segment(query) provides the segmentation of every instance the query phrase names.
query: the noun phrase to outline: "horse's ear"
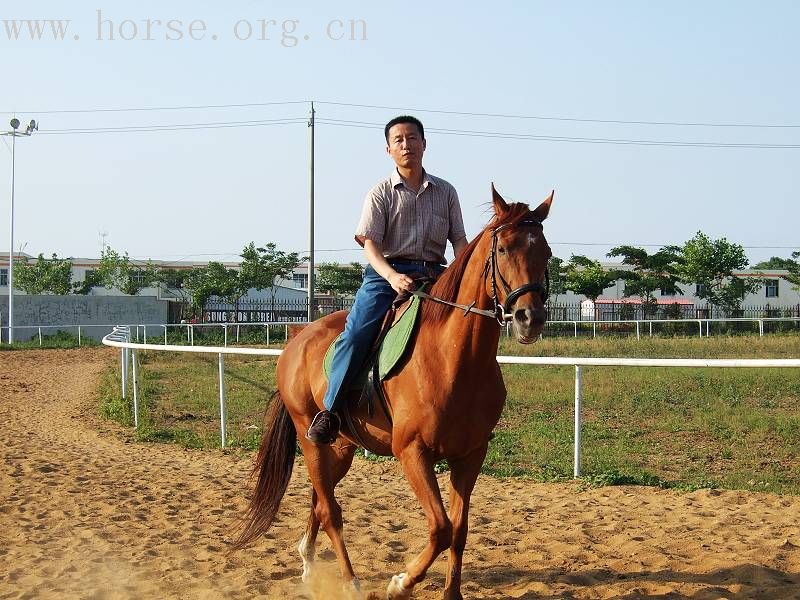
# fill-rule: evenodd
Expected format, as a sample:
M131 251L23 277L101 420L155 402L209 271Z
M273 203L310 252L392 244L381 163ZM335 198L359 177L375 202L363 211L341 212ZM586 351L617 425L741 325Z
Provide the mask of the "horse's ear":
M538 221L544 221L548 216L551 205L554 195L554 189L550 194L533 212L533 214Z
M494 186L493 181L491 184L492 198L495 214L499 215L506 212L508 209L508 205L502 197L497 191Z

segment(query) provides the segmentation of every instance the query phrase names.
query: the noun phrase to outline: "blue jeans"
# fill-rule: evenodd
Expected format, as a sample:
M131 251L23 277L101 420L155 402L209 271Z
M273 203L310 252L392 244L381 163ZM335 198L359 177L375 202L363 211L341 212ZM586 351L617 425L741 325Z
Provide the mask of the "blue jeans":
M387 280L380 276L371 266L367 266L362 284L355 297L354 303L347 317L343 336L336 343L327 389L324 399L324 405L327 410L334 410L353 382L363 370L373 344L377 337L386 312L397 295ZM422 265L392 263L388 261L397 272L405 274L417 273L422 274L429 274L429 269Z

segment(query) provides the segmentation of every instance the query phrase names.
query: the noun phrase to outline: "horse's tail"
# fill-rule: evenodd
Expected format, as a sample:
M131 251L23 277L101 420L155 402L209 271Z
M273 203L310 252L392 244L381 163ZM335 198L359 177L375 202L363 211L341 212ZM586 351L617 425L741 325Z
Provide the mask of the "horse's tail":
M241 549L250 544L269 529L274 520L291 478L296 450L296 431L278 390L273 395L265 422L265 428L252 475L258 474L255 490L244 518L244 526L237 540L233 543L232 550Z

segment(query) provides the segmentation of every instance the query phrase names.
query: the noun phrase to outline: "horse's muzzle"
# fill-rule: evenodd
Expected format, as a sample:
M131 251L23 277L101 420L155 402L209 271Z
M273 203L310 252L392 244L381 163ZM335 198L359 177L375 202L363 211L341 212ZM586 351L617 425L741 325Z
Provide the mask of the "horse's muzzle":
M521 343L527 344L535 342L539 337L546 321L546 310L543 305L536 307L532 305L524 305L514 309L513 314L512 325L516 339Z

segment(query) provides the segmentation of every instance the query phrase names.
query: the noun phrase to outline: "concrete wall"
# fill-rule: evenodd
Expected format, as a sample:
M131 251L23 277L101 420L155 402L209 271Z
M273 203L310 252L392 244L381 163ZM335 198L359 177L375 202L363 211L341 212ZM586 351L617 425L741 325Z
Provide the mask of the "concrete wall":
M81 325L81 335L98 340L111 331L111 327L95 327L99 325L166 323L168 312L167 302L150 297L129 296L119 297L69 295L65 296L43 295L14 295L14 337L16 341L26 341L38 335L38 330L31 326L43 326L64 325L61 329L77 335L77 325ZM8 324L8 295L0 296L0 320L4 329ZM55 333L60 328L48 327L42 330L43 335ZM7 340L7 330L2 329L2 340Z

